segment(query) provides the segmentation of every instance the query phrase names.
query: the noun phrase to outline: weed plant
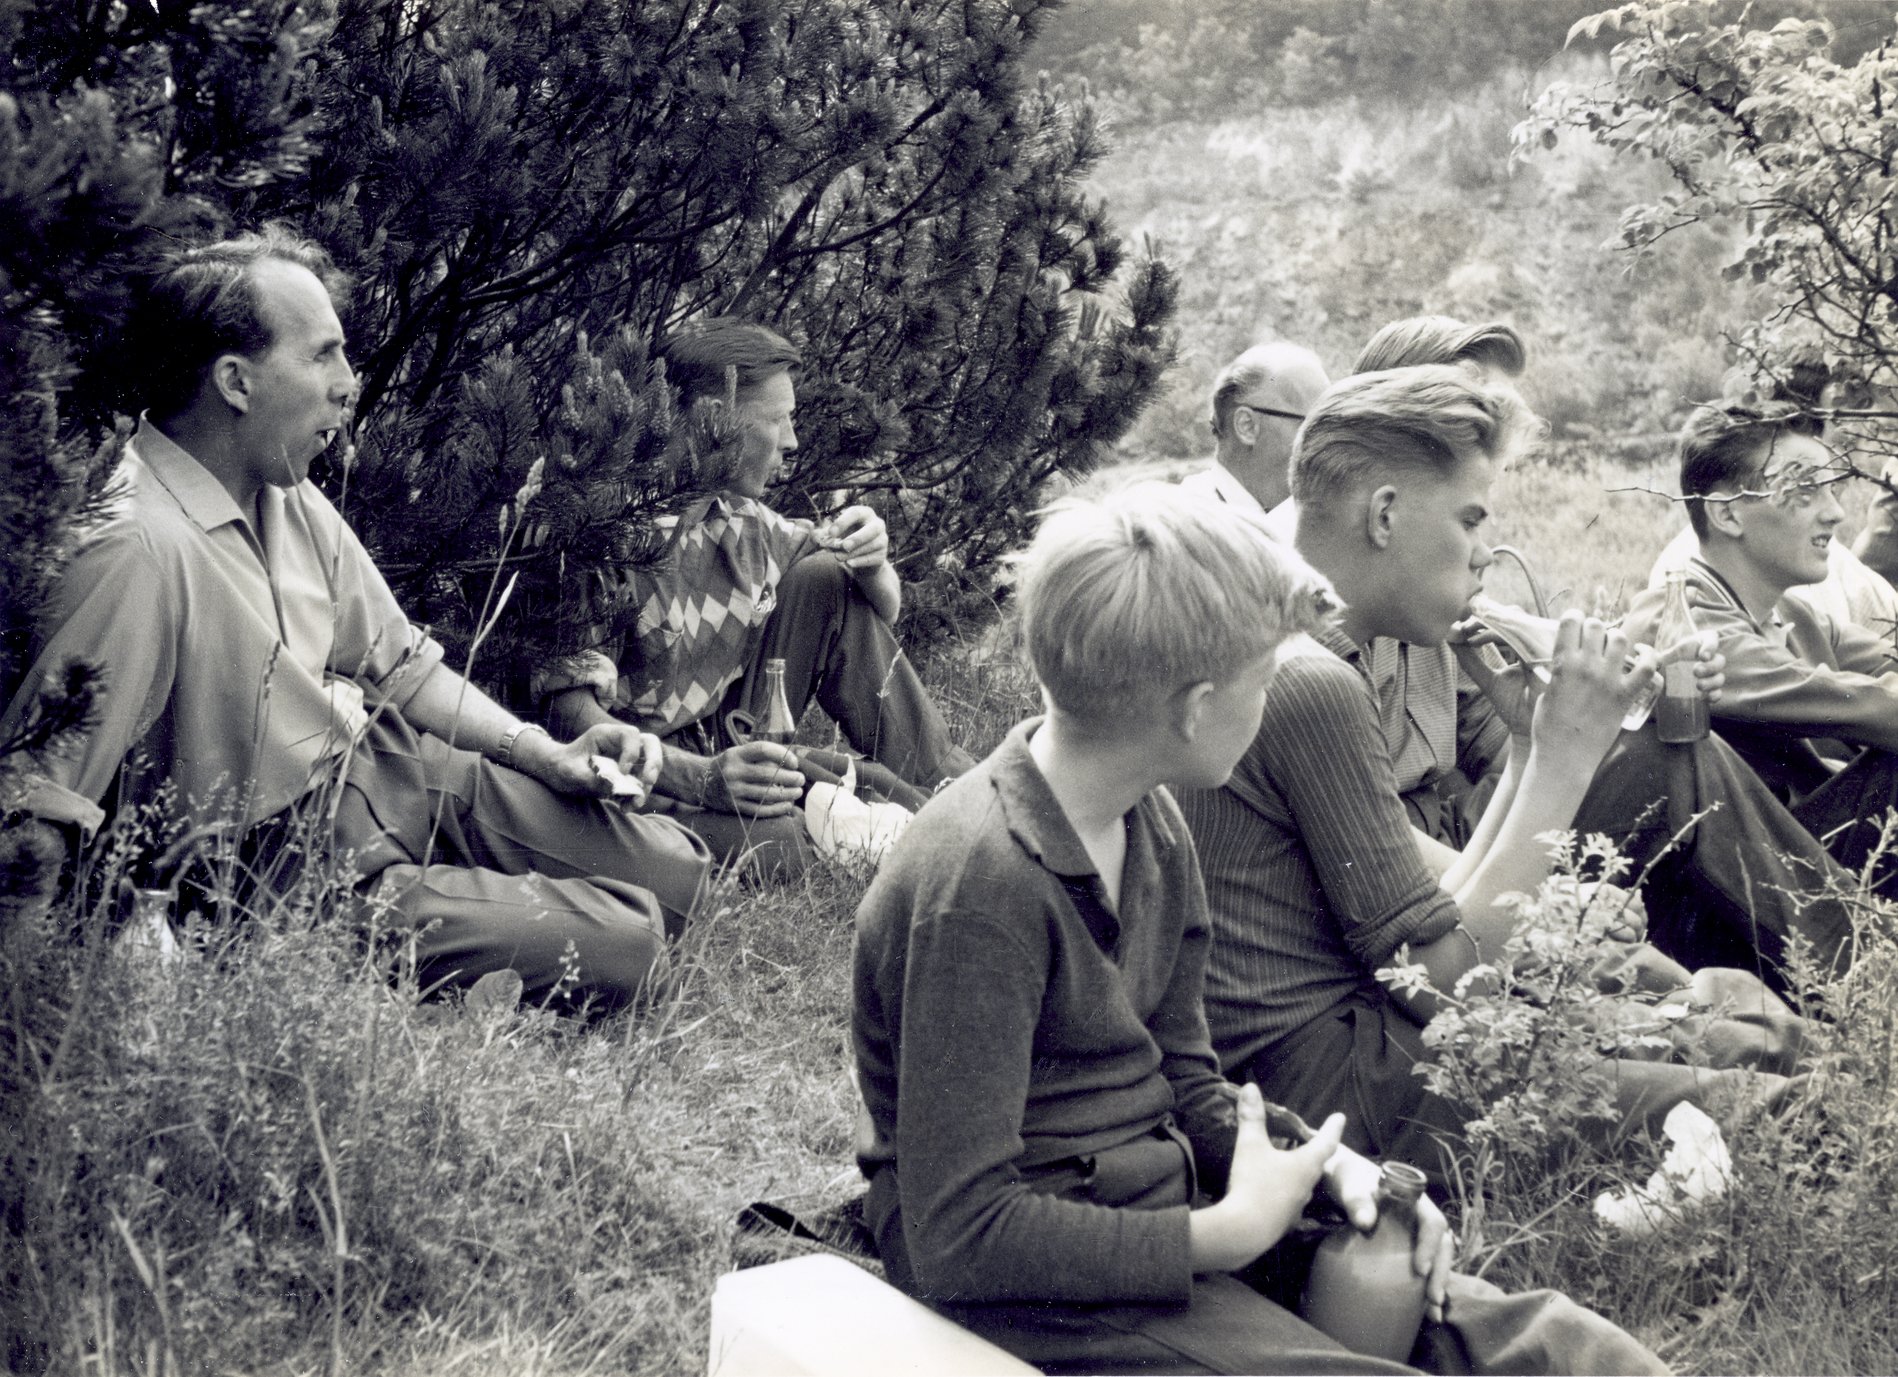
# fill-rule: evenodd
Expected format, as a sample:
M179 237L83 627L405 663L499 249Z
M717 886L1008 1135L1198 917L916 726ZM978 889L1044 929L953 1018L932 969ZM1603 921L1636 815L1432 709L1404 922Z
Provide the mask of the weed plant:
M1478 1110L1458 1155L1457 1216L1467 1249L1461 1265L1512 1289L1553 1286L1617 1319L1681 1371L1890 1373L1898 1369L1898 1344L1887 1322L1898 1306L1898 1119L1893 1012L1898 1009L1898 951L1890 910L1862 884L1842 895L1855 918L1856 959L1844 976L1828 980L1796 952L1794 984L1811 1020L1804 1090L1779 1111L1728 1116L1725 1140L1733 1162L1732 1187L1718 1200L1664 1211L1652 1235L1621 1235L1592 1210L1598 1193L1644 1185L1666 1146L1644 1135L1605 1135L1614 1073L1604 1054L1663 1056L1678 1039L1662 1008L1632 1021L1597 989L1591 975L1636 911L1618 890L1605 899L1575 875L1604 864L1605 848L1598 842L1566 848L1556 874L1519 908L1521 931L1494 963L1493 980L1463 989L1425 1033L1435 1059L1425 1072L1432 1088Z

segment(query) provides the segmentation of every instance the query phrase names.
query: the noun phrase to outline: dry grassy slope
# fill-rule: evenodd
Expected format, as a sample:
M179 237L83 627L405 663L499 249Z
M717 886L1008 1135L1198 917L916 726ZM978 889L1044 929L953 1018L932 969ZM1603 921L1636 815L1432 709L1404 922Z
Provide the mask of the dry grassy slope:
M1613 494L1612 488L1673 486L1668 438L1694 401L1717 394L1729 356L1721 332L1756 308L1742 289L1719 278L1732 230L1699 229L1678 235L1643 264L1612 246L1620 209L1663 188L1662 172L1575 140L1510 165L1509 130L1524 112L1528 79L1402 111L1352 102L1307 109L1254 108L1214 123L1114 124L1114 148L1091 183L1128 239L1147 242L1181 274L1180 359L1163 394L1121 446L1129 454L1188 458L1208 451L1206 396L1220 364L1254 342L1283 337L1312 345L1337 377L1380 324L1422 311L1513 322L1531 346L1524 395L1551 424L1550 454L1499 484L1493 538L1525 546L1553 588L1568 589L1575 605L1619 609L1681 517L1661 496Z

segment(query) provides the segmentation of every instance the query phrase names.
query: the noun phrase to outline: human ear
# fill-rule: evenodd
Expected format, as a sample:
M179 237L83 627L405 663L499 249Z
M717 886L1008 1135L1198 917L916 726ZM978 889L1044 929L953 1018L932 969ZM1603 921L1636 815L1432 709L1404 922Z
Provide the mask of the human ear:
M239 413L248 413L251 381L249 360L240 354L228 353L218 357L212 365L209 376L211 384L226 404Z
M1380 550L1386 548L1393 538L1395 519L1394 511L1399 492L1394 485L1384 484L1373 490L1368 499L1364 517L1367 538L1372 545Z
M1175 731L1188 743L1195 740L1208 702L1216 687L1212 681L1198 681L1178 690L1169 701Z
M1249 448L1257 441L1259 434L1259 418L1256 413L1245 407L1237 407L1230 413L1229 424L1235 439L1242 445Z
M1731 539L1737 539L1744 535L1745 521L1740 509L1741 503L1728 494L1715 494L1712 500L1703 501L1702 507L1709 529Z

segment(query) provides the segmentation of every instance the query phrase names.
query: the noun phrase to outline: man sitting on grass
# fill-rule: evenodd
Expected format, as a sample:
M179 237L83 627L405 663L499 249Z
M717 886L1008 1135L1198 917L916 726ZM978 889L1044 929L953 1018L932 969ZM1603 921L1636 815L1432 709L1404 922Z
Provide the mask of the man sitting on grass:
M730 472L722 491L681 518L661 520L673 538L658 570L637 576L630 592L637 621L607 647L545 676L552 719L574 731L620 718L660 735L666 746L656 800L728 858L755 849L769 865L796 870L810 856L797 807L813 765L781 744L745 740L732 726L734 709L764 720L764 662L783 658L788 706L797 718L813 696L842 727L851 746L885 770L869 770L893 799L914 808L937 786L974 763L950 738L947 726L892 633L902 596L884 521L868 506L852 505L821 521L785 518L761 500L798 444L795 427L797 350L780 335L758 324L718 317L680 334L661 351L682 410L705 400L734 406L738 432L721 461Z
M1376 979L1406 946L1441 991L1501 948L1514 929L1501 895L1533 891L1551 870L1544 833L1573 826L1630 836L1640 864L1673 835L1667 815L1639 824L1658 767L1686 799L1719 798L1720 833L1703 824L1679 863L1702 904L1745 901L1745 892L1720 893L1716 860L1770 867L1774 846L1815 844L1735 758L1718 748L1670 753L1646 733L1620 733L1626 707L1654 677L1652 653L1631 657L1627 637L1573 614L1563 620L1549 686L1538 694L1523 667L1498 675L1472 654L1466 661L1513 734L1506 769L1469 843L1440 874L1426 863L1397 789L1376 686L1367 678L1362 647L1380 635L1416 647L1441 646L1464 615L1492 556L1480 536L1494 473L1532 437L1533 419L1512 393L1479 385L1460 369L1429 367L1359 375L1333 386L1302 429L1292 468L1300 553L1332 581L1346 606L1342 621L1283 659L1256 738L1224 787L1189 787L1179 797L1201 858L1217 935L1207 991L1209 1025L1226 1071L1307 1116L1353 1109L1349 1142L1441 1172L1433 1130L1455 1133L1460 1113L1428 1096L1412 1068L1424 1055L1420 1030L1430 1011L1404 1002ZM1623 1113L1651 1118L1712 1081L1738 1084L1745 1073L1627 1062L1618 1067ZM1792 916L1836 948L1836 906ZM1765 1038L1735 1055L1756 1059L1781 1050ZM1660 927L1659 901L1650 887L1649 910ZM1753 982L1763 1006L1782 1012Z
M1424 836L1458 850L1470 840L1471 803L1502 768L1509 744L1510 732L1447 645L1411 645L1375 636L1364 649L1365 670L1377 691L1380 719L1389 744L1398 792L1414 825ZM1526 365L1526 347L1510 325L1494 321L1471 325L1440 314L1404 318L1381 327L1364 345L1353 365L1353 375L1430 364L1457 367L1478 382L1511 391Z
M99 666L105 682L96 721L76 752L45 755L24 803L38 818L88 835L102 824L108 795L120 812L167 797L180 821L230 825L250 872L283 876L311 845L352 866L414 931L423 985L464 984L502 967L519 972L529 998L611 1007L628 1001L664 963L666 935L684 926L710 861L701 842L669 820L623 815L589 759L600 754L650 782L658 767L658 742L630 727L607 723L564 745L506 712L442 660L442 647L407 621L363 547L307 474L313 461L348 425L357 388L332 298L342 279L318 246L277 227L175 255L141 296L124 353L148 409L115 477L109 513L83 537L61 583L35 664L0 727L5 736L25 718L46 678L75 660Z
M1826 579L1844 515L1835 492L1846 470L1795 406L1777 403L1765 409L1706 408L1690 420L1680 439L1680 482L1699 553L1686 567L1689 599L1698 629L1715 634L1726 661L1726 690L1713 708L1716 728L1848 867L1858 869L1877 845L1884 816L1898 795L1898 661L1889 630L1836 619L1814 601L1788 591ZM1631 634L1651 638L1659 622L1664 594L1651 589L1635 601L1625 622ZM1898 881L1888 869L1880 885L1889 892Z
M858 1158L870 1182L865 1215L892 1283L1045 1371L1293 1373L1408 1371L1346 1350L1253 1287L1265 1284L1284 1302L1301 1288L1305 1257L1283 1241L1320 1185L1363 1227L1375 1220L1370 1163L1337 1147L1343 1121L1334 1115L1308 1144L1282 1152L1268 1139L1257 1089L1234 1095L1217 1073L1200 999L1210 932L1192 844L1165 783L1217 787L1252 741L1283 638L1319 626L1323 585L1251 515L1150 481L1057 504L1018 566L1017 600L1048 716L1020 724L989 758L928 803L888 858L859 908L852 1037L867 1123ZM1657 1360L1611 1324L1550 1292L1514 1297L1449 1271L1450 1242L1439 1213L1425 1201L1412 1266L1427 1279L1431 1313L1412 1360L1518 1371L1644 1372Z
M1308 348L1282 341L1252 347L1230 362L1215 379L1211 403L1216 453L1206 468L1181 480L1184 487L1267 515L1267 527L1287 544L1292 540L1296 517L1288 498L1287 473L1292 444L1303 416L1330 383L1320 359Z

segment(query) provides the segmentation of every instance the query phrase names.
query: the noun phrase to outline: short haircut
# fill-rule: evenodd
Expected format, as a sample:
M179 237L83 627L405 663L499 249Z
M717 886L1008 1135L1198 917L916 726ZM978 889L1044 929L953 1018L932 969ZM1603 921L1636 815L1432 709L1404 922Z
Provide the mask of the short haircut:
M1395 470L1423 471L1447 478L1472 454L1501 460L1534 438L1538 421L1510 389L1485 386L1455 367L1437 365L1355 374L1333 385L1320 399L1299 431L1290 465L1291 494L1303 510L1327 510L1375 475Z
M679 390L681 405L687 407L701 400L725 397L729 385L739 396L778 373L794 370L802 361L798 350L784 337L766 326L734 317L712 317L692 325L671 337L658 351L665 362L669 381Z
M1773 401L1759 407L1707 406L1696 409L1679 436L1680 484L1690 524L1697 538L1706 538L1709 528L1704 497L1710 494L1743 491L1760 480L1769 463L1773 445L1784 435L1814 435L1812 421L1795 402Z
M218 242L186 248L167 257L137 291L127 323L126 354L131 372L130 400L160 420L179 415L196 400L216 359L230 353L254 356L267 351L274 341L263 317L253 269L261 262L274 259L304 267L318 277L340 312L350 283L323 247L280 222L267 222L256 231Z
M1055 707L1087 724L1116 726L1151 718L1156 707L1179 688L1202 681L1223 682L1297 632L1317 629L1337 604L1328 584L1291 549L1270 536L1260 518L1136 468L1104 474L1048 507L1033 542L1009 559L1017 575L1015 598L1022 639L1035 675Z
M1242 396L1253 392L1279 374L1287 365L1287 354L1310 354L1301 346L1267 344L1250 347L1228 363L1215 378L1213 387L1211 427L1216 437L1223 439L1229 434L1231 418Z
M1212 401L1212 428L1216 436L1224 438L1229 430L1231 417L1239 398L1263 384L1271 375L1262 357L1256 351L1248 350L1226 365L1215 379Z
M1491 322L1472 326L1446 316L1426 315L1393 322L1379 329L1366 344L1352 367L1355 374L1423 365L1448 365L1474 363L1512 377L1520 375L1526 366L1526 349L1518 333L1505 323Z

